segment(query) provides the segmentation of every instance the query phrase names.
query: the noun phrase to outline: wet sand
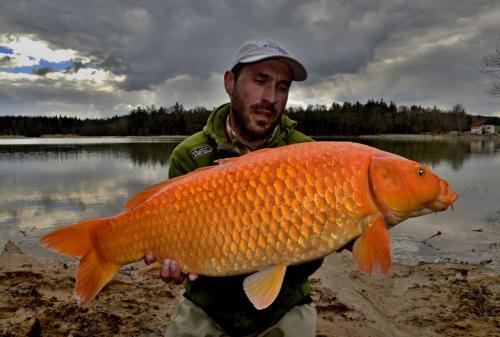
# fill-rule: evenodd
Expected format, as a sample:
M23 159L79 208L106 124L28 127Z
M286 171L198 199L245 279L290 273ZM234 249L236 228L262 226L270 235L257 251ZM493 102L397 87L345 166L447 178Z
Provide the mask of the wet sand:
M323 266L312 278L313 294L319 315L317 336L377 337L382 336L500 336L500 276L486 267L466 264L423 264L408 266L395 263L387 278L366 278L357 271L348 252L328 256ZM182 293L182 286L166 284L153 274L142 277L131 276L131 268L124 268L105 288L91 304L87 311L79 310L72 294L76 263L56 261L43 262L26 255L15 244L8 242L0 256L0 336L161 336Z

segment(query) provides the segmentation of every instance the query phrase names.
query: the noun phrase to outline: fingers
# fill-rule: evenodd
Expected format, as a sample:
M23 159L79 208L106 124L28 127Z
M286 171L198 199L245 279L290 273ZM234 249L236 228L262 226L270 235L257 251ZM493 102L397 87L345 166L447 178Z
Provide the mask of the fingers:
M178 262L175 260L165 259L161 265L160 274L161 279L166 282L171 282L180 283L184 280L185 276L181 271ZM145 263L149 265L153 263L157 262L156 257L151 253L146 254L144 259ZM192 273L188 273L189 280L193 281L198 278L198 274Z
M174 260L164 259L162 267L160 271L160 276L164 281L169 282L173 281L177 283L179 283L183 281L184 277L180 270L178 262Z
M150 264L154 262L156 262L156 260L155 256L151 253L148 253L145 255L144 262L149 265Z

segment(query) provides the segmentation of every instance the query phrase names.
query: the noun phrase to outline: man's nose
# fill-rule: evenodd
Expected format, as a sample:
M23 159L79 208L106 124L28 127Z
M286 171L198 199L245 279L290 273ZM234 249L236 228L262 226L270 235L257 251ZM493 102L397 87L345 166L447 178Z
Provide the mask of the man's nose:
M277 100L276 89L273 85L267 85L264 89L262 96L262 100L267 103L271 104L275 104Z

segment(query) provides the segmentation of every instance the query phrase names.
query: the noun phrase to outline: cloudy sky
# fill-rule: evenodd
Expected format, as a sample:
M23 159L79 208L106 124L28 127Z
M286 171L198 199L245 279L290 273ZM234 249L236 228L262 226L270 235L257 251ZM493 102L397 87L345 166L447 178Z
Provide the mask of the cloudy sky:
M244 41L249 39L270 38L280 42L307 66L310 77L305 83L294 83L289 100L292 105L321 104L382 98L400 105L437 106L447 110L455 104L462 104L468 113L500 116L500 97L493 97L488 93L492 81L480 71L481 57L495 52L495 47L500 45L500 0L416 0L248 1L211 0L203 1L136 0L82 1L54 0L2 0L0 15L0 115L66 115L84 117L103 117L127 113L137 105L171 106L177 101L188 107L200 106L213 107L227 101L222 84L223 73L229 66L235 50Z

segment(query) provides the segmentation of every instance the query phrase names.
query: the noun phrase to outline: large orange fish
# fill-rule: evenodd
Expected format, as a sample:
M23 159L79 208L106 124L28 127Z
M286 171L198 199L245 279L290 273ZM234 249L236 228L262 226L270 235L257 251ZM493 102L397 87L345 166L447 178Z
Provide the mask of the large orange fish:
M124 212L112 217L87 221L57 230L43 237L41 243L58 252L81 259L76 279L75 294L81 306L90 302L123 265L142 259L150 251L160 260L167 258L177 260L182 271L211 276L223 276L251 273L242 284L246 294L257 309L267 308L278 295L287 266L319 258L334 252L356 238L353 250L353 256L361 271L367 274L388 272L392 261L388 228L407 218L447 209L458 198L446 182L435 175L425 166L393 154L360 144L344 142L313 142L261 150L236 158L220 160L216 166L202 168L185 175L154 185L136 196L127 203Z

